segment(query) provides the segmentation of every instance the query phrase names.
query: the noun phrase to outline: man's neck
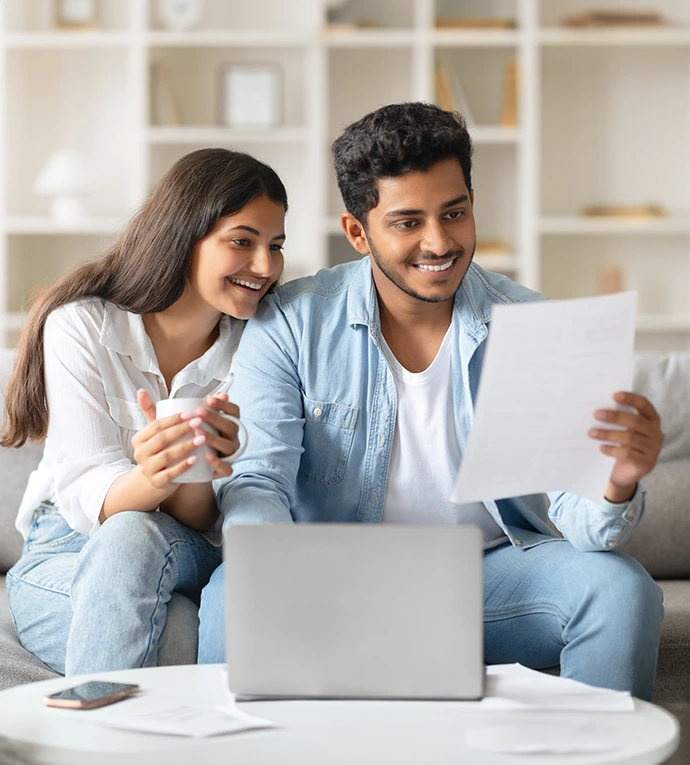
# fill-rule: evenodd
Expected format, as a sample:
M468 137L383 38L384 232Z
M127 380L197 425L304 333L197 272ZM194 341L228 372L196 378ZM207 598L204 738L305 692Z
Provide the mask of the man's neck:
M411 372L421 372L428 368L435 358L452 320L454 301L450 300L437 303L431 303L416 299L408 295L400 296L408 299L400 299L396 296L383 296L377 289L382 334L390 350L402 366Z

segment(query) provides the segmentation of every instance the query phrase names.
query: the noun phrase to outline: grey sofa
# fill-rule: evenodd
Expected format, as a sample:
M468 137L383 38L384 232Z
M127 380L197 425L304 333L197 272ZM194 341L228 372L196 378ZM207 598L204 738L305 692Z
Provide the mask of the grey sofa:
M638 559L659 582L665 593L666 615L663 628L655 693L656 702L683 717L690 711L690 524L687 519L690 514L690 352L665 355L641 355L636 358L634 389L648 396L660 411L666 436L659 464L645 482L648 493L646 516L624 550ZM0 689L53 676L52 671L24 650L18 642L7 606L4 591L4 574L21 552L21 539L13 526L14 517L29 473L38 461L41 451L33 445L17 451L0 449L1 502L0 507ZM161 663L172 664L193 662L196 650L196 610L194 604L181 597L172 604L160 658ZM8 364L0 359L0 382L6 376Z

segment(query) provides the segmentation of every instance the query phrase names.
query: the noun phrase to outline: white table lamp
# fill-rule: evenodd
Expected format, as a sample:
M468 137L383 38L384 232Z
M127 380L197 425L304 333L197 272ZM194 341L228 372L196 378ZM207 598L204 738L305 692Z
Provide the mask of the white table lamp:
M91 177L85 157L79 152L75 150L62 149L55 152L49 157L35 182L34 191L39 195L51 197L50 205L51 216L55 223L63 225L68 225L81 220L85 217L85 210L81 195L91 187Z

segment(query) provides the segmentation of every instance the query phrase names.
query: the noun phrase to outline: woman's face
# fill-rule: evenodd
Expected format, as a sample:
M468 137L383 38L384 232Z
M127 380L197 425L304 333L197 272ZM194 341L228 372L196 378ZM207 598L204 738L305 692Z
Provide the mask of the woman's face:
M228 314L236 318L247 319L253 316L260 300L278 279L283 271L283 258L282 247L285 239L284 226L285 210L281 204L273 202L265 196L260 196L251 201L237 213L220 218L211 232L195 245L190 272L189 289L213 310Z

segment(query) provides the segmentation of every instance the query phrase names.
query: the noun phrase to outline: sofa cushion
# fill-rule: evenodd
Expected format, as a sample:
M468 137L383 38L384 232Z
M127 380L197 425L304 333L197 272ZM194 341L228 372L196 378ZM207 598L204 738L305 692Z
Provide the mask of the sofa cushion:
M645 513L638 527L627 542L620 549L637 559L655 579L675 579L690 578L690 525L685 521L690 509L690 460L679 460L660 461L650 475L642 481L648 492Z
M659 412L665 437L660 461L690 458L690 351L664 354L640 354L636 356L635 361L633 390L647 396Z
M30 682L49 679L59 676L38 659L24 649L17 638L7 601L5 582L5 577L0 575L0 690Z
M10 449L0 448L0 574L5 573L16 561L21 553L22 545L21 535L15 529L14 522L29 476L40 460L43 449L40 445L29 444L20 449ZM13 352L0 348L0 420L3 414L4 391L10 374L13 358Z

